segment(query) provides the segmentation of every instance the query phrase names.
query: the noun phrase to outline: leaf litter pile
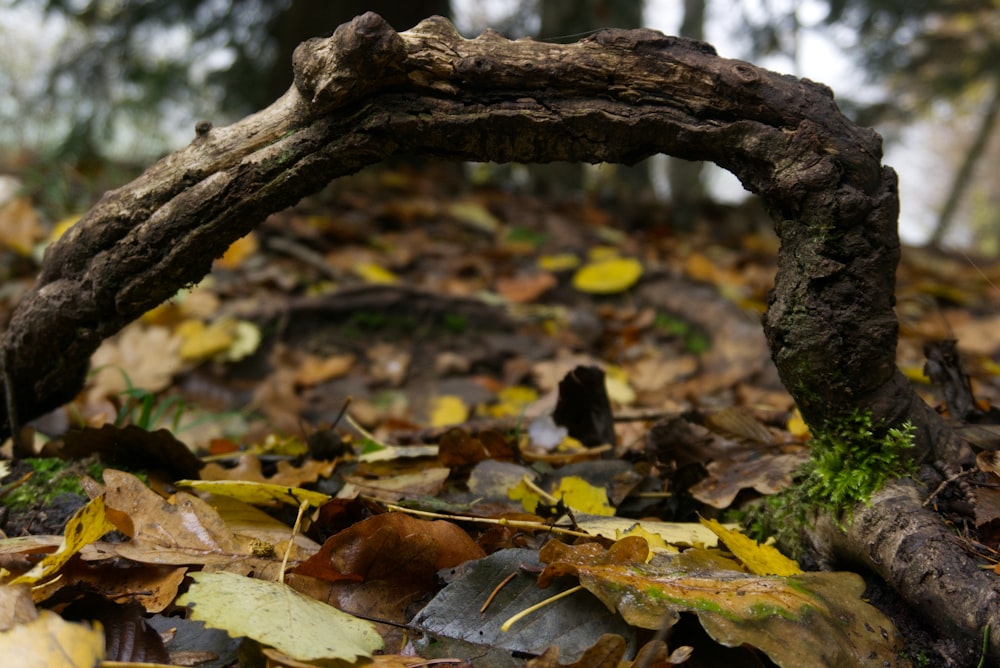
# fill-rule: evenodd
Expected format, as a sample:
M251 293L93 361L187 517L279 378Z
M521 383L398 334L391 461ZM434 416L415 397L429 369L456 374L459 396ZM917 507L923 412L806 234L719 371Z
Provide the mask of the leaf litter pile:
M273 217L220 258L210 276L105 342L95 354L86 388L73 403L37 421L28 438L37 458L3 462L4 540L0 541L0 654L24 666L89 666L113 662L193 666L520 666L905 665L903 638L890 618L868 603L863 578L848 572L804 572L795 561L739 532L737 510L788 485L807 455L810 436L773 370L759 321L775 271L776 242L765 216L751 205L706 207L696 231L677 233L663 208L569 199L555 204L518 192L467 184L446 167L381 169L339 181L323 195ZM997 266L908 248L899 274L900 366L932 403L966 415L988 413L999 386ZM10 276L2 303L9 310L30 281L39 249L67 226L46 227L28 202L16 199L0 208L0 258ZM1000 503L984 486L978 507L956 521L957 533L987 568L996 564ZM996 440L985 425L973 437ZM997 476L984 459L982 476Z

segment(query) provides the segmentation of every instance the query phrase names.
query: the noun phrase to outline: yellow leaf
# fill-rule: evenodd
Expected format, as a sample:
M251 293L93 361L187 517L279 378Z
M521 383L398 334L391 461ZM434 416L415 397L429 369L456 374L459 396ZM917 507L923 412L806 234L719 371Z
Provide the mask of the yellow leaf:
M538 258L537 263L538 267L545 271L558 272L576 268L580 264L580 260L576 255L569 253L561 253L563 254L543 255Z
M178 325L174 332L183 339L180 350L180 357L187 361L200 361L226 351L235 339L235 321L223 318L207 326L203 321L196 319L187 320Z
M430 421L431 427L439 427L449 425L464 423L468 418L469 410L467 406L460 397L452 395L442 395L434 398L432 402Z
M105 647L104 635L98 622L92 628L89 624L67 622L51 610L42 610L36 619L0 633L0 656L6 657L3 664L23 668L91 668L102 663Z
M367 262L361 262L356 264L352 267L352 271L358 276L369 283L380 284L393 284L398 282L398 277L391 271L373 263Z
M609 372L605 379L605 386L610 400L622 406L631 405L636 399L636 394L624 374L612 374L610 367Z
M531 513L535 513L539 504L542 500L540 496L522 479L517 485L508 490L508 498L514 501L520 501L526 512Z
M598 262L608 260L618 259L620 254L618 248L614 246L593 246L587 251L588 262Z
M54 242L61 238L65 233L79 221L83 214L75 214L66 217L58 221L54 226L48 237L49 243Z
M558 498L562 498L567 505L574 509L591 514L605 516L611 516L615 515L615 510L609 503L606 491L603 487L599 487L592 485L580 477L574 476L568 476L560 479L559 484L552 494Z
M615 258L590 263L583 266L575 274L572 280L573 287L579 291L591 294L611 294L621 292L633 286L642 275L642 264L634 258Z
M794 436L801 439L808 437L810 433L808 425L805 422L798 408L796 408L788 420L786 427L787 431Z
M616 541L628 536L637 536L642 538L646 541L650 551L649 557L647 561L653 556L653 551L668 551L674 553L679 551L675 548L668 545L661 535L647 530L638 522L625 531L616 530Z
M210 573L199 572L189 575L195 581L177 603L191 607L191 618L210 627L223 629L233 637L247 636L300 661L313 661L321 659L343 659L352 662L359 657L370 657L373 652L383 647L383 642L374 625L300 593L281 583L257 580L225 572Z
M494 417L515 417L522 414L527 406L539 398L536 389L524 386L511 386L501 389L497 394L498 403L487 408L488 413Z
M482 203L472 200L452 202L446 209L446 213L460 222L472 228L491 234L496 233L501 223Z
M910 381L920 383L925 385L930 383L930 379L926 375L922 364L909 364L907 365L902 365L899 367L902 372Z
M713 547L718 544L717 536L701 524L692 522L676 522L642 521L641 526L643 531L658 535L668 544ZM578 522L580 529L588 533L610 539L615 539L622 533L626 533L634 528L637 524L636 520L616 517L588 518Z
M232 243L223 256L216 261L216 265L222 268L229 269L235 269L249 256L256 252L260 246L254 231L250 233Z
M236 320L232 331L233 340L230 346L220 355L222 360L234 362L245 358L255 353L262 339L259 327L254 323L244 320Z
M93 499L75 513L66 524L63 540L56 552L48 555L37 564L32 569L11 581L9 584L35 584L56 574L69 559L87 545L99 539L111 531L115 530L115 526L107 518L105 499L103 495Z
M282 503L298 507L302 502L308 502L310 506L317 507L330 500L330 496L319 492L281 485L248 481L188 480L182 480L175 483L180 487L186 487L202 492L234 498L249 504L262 505L277 503Z
M715 520L701 518L701 523L717 535L730 551L755 575L768 575L789 576L803 573L796 561L788 558L773 546L761 544L736 530L728 529Z

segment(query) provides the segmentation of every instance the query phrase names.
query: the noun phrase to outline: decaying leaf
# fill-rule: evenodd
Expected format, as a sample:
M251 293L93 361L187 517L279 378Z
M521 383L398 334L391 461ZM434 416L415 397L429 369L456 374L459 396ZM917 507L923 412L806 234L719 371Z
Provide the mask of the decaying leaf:
M617 616L609 615L604 607L586 592L578 592L547 606L517 622L506 633L500 628L508 618L568 588L569 584L561 583L548 590L539 590L533 576L524 572L523 567L534 568L539 566L537 551L522 549L506 549L475 562L465 574L447 586L418 614L413 623L418 627L436 636L461 639L475 644L540 655L549 647L559 647L559 657L565 661L576 661L593 645L595 638L607 633L625 638L628 644L634 644L634 632ZM487 599L495 589L497 595L486 605ZM516 575L506 583L500 586L512 574Z
M881 666L904 665L898 655L903 645L892 623L875 608L860 600L866 586L857 574L823 572L802 574L788 577L751 575L728 570L684 572L671 555L661 555L647 565L632 539L624 539L604 553L586 545L570 547L551 540L540 552L540 559L548 564L538 579L542 587L558 575L576 575L581 585L634 625L651 630L676 623L681 612L694 613L711 637L725 646L749 645L760 649L782 668L806 668L814 666Z
M203 621L210 627L223 629L233 637L247 636L299 660L337 659L350 660L370 656L384 644L372 623L351 616L326 604L307 597L281 583L258 580L233 574L200 572L191 575L194 582L185 595L178 599L178 604L190 606L192 619Z
M738 453L732 453L725 459L715 460L707 464L709 476L691 487L689 491L694 498L715 508L728 508L742 489L752 488L763 494L773 494L791 484L793 472L807 460L809 454L805 452L782 454L746 450Z

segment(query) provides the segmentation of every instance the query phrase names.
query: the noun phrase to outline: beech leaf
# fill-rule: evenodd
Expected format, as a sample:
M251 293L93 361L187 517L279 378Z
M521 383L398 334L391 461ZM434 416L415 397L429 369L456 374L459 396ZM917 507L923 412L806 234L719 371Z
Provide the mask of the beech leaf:
M214 573L200 572L191 574L194 583L177 602L190 608L192 619L204 622L207 626L224 630L234 637L245 636L272 647L293 658L303 661L326 659L340 659L352 661L360 657L369 658L373 652L383 647L383 642L373 624L301 594L282 583L258 580L223 572Z

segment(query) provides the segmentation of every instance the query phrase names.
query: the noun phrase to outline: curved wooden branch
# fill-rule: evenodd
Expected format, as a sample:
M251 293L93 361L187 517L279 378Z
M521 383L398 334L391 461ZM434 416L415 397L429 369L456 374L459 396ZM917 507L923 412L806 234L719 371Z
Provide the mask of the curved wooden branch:
M763 326L781 378L813 426L863 408L894 425L908 419L916 424L922 452L947 461L958 452L957 442L935 413L922 403L894 365L898 325L893 312L894 274L900 251L896 228L898 201L895 172L881 165L881 138L871 130L855 126L840 113L828 87L718 57L711 46L646 30L606 30L571 46L507 40L492 32L465 41L445 19L430 19L400 34L370 12L339 28L331 38L307 41L295 51L295 85L272 106L224 129L201 128L193 143L160 161L134 182L109 193L61 240L49 249L36 287L17 310L2 341L6 375L18 416L30 419L71 399L81 387L89 358L100 341L207 273L214 259L269 214L286 207L338 177L396 154L419 154L457 160L539 162L559 160L632 163L655 153L714 162L736 174L747 189L760 195L774 217L781 242L778 273Z
M295 86L272 106L229 127L205 130L187 147L165 158L133 183L109 193L47 255L36 290L17 312L3 340L20 414L29 418L68 399L79 387L88 356L104 338L208 272L213 259L268 214L285 207L337 177L395 154L422 154L451 159L538 162L555 160L633 162L658 152L689 159L712 161L735 173L750 191L760 194L775 217L782 242L779 273L764 327L783 380L812 424L867 405L894 423L907 416L909 394L893 366L897 327L892 308L895 266L898 258L896 180L892 171L881 166L881 140L874 131L853 125L838 111L829 88L717 56L711 46L646 30L607 30L572 46L507 40L490 31L473 40L462 39L447 20L430 19L398 35L380 17L369 13L338 29L331 38L311 40L295 51Z

